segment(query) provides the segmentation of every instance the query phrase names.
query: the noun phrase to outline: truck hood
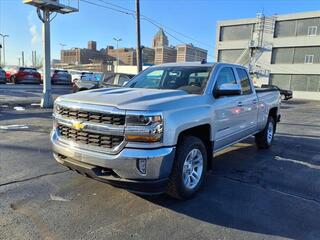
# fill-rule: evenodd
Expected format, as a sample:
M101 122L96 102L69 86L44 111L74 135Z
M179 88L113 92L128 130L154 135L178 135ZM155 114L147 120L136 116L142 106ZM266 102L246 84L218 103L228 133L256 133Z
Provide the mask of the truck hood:
M59 97L57 101L64 101L82 103L116 107L116 108L124 110L150 110L155 111L168 110L181 107L191 106L195 104L199 104L203 101L203 97L201 95L189 94L181 90L161 90L153 89L131 88L109 88L107 89L98 89L70 94Z

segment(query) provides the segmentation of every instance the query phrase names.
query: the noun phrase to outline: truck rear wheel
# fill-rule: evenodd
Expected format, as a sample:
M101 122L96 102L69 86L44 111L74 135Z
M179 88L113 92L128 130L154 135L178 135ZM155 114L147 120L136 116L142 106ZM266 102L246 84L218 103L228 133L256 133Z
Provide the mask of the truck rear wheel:
M173 197L181 200L186 199L192 198L200 189L203 184L204 179L207 167L207 152L204 144L199 138L192 136L184 136L178 144L174 163L171 175L169 181L167 189L167 194Z
M255 135L255 140L256 144L259 149L268 149L272 144L276 127L274 119L271 115L270 117L269 115L267 123L264 129L260 132Z

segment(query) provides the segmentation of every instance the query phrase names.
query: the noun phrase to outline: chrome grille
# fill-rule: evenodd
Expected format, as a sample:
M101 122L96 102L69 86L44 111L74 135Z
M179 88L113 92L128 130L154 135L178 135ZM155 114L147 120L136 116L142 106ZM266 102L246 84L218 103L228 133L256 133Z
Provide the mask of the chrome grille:
M58 127L60 135L61 136L70 140L74 141L78 143L90 145L91 146L100 147L112 149L118 146L123 142L124 138L123 136L115 136L104 134L94 133L88 132L81 130L76 130L72 128L62 125L59 124Z
M119 126L125 124L125 116L123 115L106 113L90 112L82 110L80 110L72 109L61 106L59 106L56 110L56 112L60 115L64 117L75 119L77 120L91 122L104 124L119 125Z

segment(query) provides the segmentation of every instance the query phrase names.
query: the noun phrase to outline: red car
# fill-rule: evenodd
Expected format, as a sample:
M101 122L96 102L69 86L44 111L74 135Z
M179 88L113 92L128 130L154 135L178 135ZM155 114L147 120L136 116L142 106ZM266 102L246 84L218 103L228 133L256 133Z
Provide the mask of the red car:
M34 83L38 84L42 83L40 73L34 68L24 67L20 67L17 72L12 75L11 74L10 81L13 82L14 84L23 83Z

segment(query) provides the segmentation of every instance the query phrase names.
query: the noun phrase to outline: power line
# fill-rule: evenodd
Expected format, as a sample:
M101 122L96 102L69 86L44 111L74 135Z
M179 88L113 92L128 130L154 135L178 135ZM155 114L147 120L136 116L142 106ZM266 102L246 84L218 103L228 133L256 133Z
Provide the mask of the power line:
M107 7L107 6L95 3L85 0L81 0L79 1L85 2L89 4L93 5L107 9L119 12L125 14L129 15L133 15L134 13L133 14L132 10L129 10L132 12L120 10L112 7ZM100 0L98 1L102 1L102 2L104 1Z
M143 19L156 26L159 28L163 28L169 30L170 30L175 33L189 39L202 45L211 48L213 48L213 46L198 40L194 38L180 32L179 32L172 28L164 25L151 18L141 14L142 19ZM135 14L135 11L128 8L123 7L119 5L107 2L104 0L96 0L110 6L113 6L111 7L107 7L107 6L94 3L90 2L86 0L80 0L90 4L106 8L112 10L114 10L123 13L133 15ZM179 42L184 43L186 42L179 39L166 31L165 32ZM120 9L115 9L114 7L118 8Z

